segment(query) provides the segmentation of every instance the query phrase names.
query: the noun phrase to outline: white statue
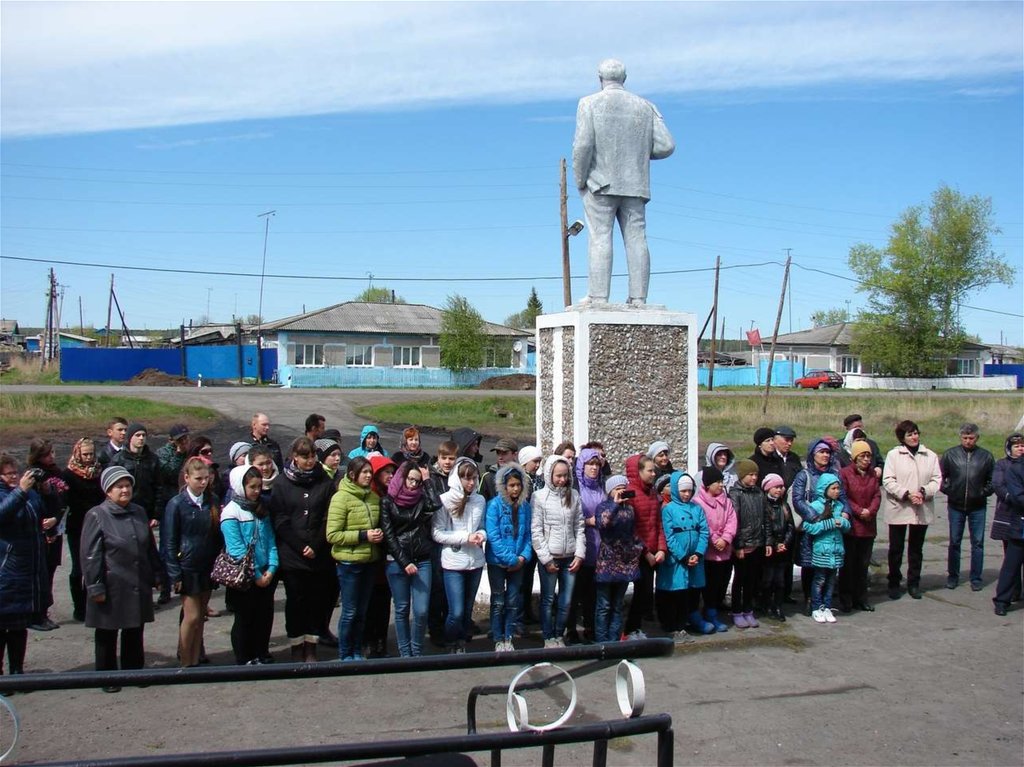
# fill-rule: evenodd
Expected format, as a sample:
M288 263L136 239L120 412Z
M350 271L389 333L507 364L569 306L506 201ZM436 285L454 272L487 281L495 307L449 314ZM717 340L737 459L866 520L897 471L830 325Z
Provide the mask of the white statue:
M646 239L645 206L650 198L649 165L651 159L664 159L673 153L676 145L661 115L652 103L624 89L625 65L614 59L607 59L597 67L602 91L580 99L573 148L573 170L576 185L582 197L588 231L589 282L587 296L581 304L608 303L613 251L612 240L614 221L618 220L626 253L629 281L628 304L645 305L649 286L650 260Z

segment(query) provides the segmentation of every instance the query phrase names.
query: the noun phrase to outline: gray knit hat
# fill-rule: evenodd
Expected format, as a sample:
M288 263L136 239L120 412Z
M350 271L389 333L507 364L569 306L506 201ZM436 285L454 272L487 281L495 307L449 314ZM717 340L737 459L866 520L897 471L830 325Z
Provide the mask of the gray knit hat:
M606 494L609 494L617 487L628 485L628 479L623 475L613 475L606 480L605 487Z
M239 441L232 444L229 450L229 457L232 465L236 464L240 457L247 455L252 446L250 442L243 442Z
M653 458L662 451L670 452L670 447L668 443L664 441L655 441L647 448L646 454L648 457Z
M108 492L110 488L120 480L125 478L129 479L133 487L135 483L134 478L128 470L120 466L111 466L104 470L101 475L100 482L101 487L104 493Z

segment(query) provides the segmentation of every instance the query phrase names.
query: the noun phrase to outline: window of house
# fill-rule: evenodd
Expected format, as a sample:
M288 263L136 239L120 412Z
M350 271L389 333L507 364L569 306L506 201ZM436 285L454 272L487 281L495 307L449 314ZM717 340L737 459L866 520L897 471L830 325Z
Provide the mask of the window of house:
M845 355L839 357L839 372L845 374L860 374L860 357Z
M959 358L950 360L949 371L951 375L962 376L975 376L979 375L978 362L976 358Z
M324 346L321 344L296 344L295 349L295 365L300 366L322 366L324 363Z
M484 368L503 368L512 366L512 352L510 347L499 348L487 347L484 351Z
M351 366L373 366L373 350L371 345L349 345L346 349L346 365Z
M394 349L393 365L396 367L421 367L420 356L420 347L396 347Z

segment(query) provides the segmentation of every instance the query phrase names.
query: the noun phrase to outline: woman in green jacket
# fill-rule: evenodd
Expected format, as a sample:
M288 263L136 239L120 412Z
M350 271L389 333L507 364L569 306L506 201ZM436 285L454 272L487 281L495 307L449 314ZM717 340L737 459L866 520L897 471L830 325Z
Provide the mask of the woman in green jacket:
M371 489L373 473L370 463L366 458L358 457L351 460L329 507L326 534L328 542L332 544L332 555L336 562L341 598L341 611L338 624L339 656L342 661L363 660L362 650L365 621L368 604L373 589L375 569L372 564L382 557L383 533L379 526L380 514L379 498Z

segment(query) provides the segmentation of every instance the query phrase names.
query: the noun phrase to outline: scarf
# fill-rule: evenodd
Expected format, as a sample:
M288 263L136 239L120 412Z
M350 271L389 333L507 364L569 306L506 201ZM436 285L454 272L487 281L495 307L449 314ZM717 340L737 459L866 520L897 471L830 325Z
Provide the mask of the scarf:
M68 463L68 469L77 476L87 480L95 479L99 466L95 461L92 465L87 466L82 462L81 453L82 445L86 438L82 438L75 443L72 453Z
M415 506L423 496L423 489L422 484L414 488L407 487L405 481L409 472L414 466L410 463L404 463L402 469L394 474L387 485L387 494L399 508L409 508Z
M293 462L288 462L284 468L284 473L287 478L296 484L305 485L311 484L314 481L319 464L315 465L313 469L307 470L301 470L297 469Z

